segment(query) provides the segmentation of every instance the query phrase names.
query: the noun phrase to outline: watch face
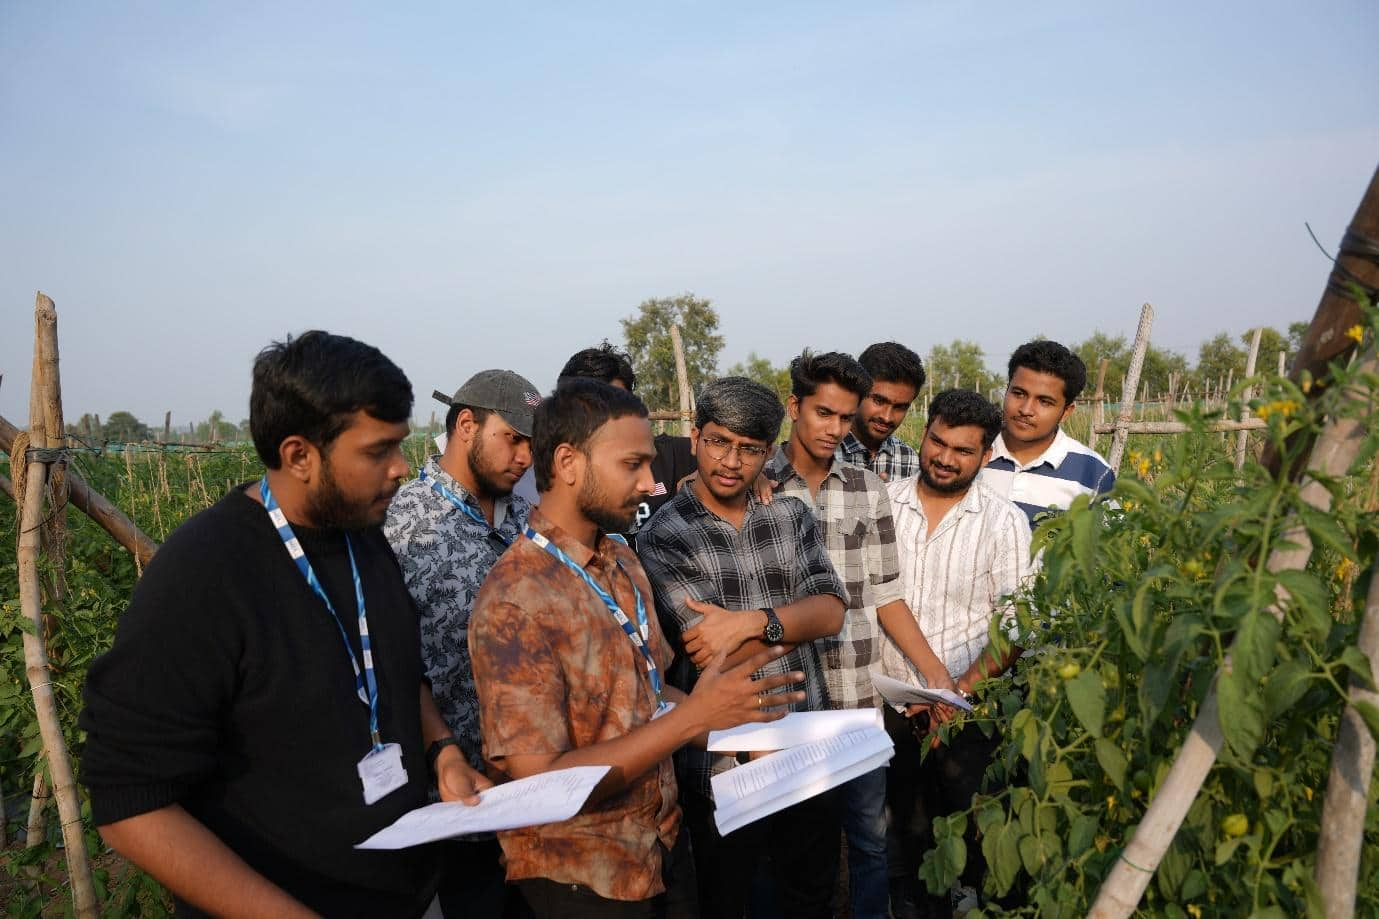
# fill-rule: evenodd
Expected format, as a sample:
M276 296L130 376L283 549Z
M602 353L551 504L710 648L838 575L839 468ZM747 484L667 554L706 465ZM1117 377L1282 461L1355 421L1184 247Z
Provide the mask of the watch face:
M775 643L781 641L783 637L783 627L778 618L773 615L768 615L768 620L763 633L764 640L770 643Z

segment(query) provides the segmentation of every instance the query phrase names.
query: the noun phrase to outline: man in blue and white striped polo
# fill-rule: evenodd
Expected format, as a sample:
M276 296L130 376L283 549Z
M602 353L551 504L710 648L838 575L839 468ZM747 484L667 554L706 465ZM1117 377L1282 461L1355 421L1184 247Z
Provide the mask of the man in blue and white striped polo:
M1002 432L993 445L991 459L981 472L980 481L1021 508L1029 518L1032 529L1041 515L1067 508L1080 494L1095 496L1109 491L1115 483L1115 474L1100 455L1064 432L1059 425L1067 419L1086 383L1086 366L1078 356L1056 341L1038 340L1019 346L1009 360Z

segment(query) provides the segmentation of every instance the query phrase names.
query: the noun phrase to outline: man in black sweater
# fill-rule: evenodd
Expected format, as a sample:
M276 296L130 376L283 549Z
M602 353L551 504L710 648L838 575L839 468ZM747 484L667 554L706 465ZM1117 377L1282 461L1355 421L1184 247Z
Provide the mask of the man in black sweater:
M90 667L80 725L88 734L82 772L97 825L109 846L153 875L175 895L180 916L419 916L433 899L437 865L428 848L386 852L355 850L353 846L426 800L429 779L426 744L451 736L423 680L416 613L379 524L408 467L400 450L412 404L411 386L400 370L374 347L315 330L266 348L255 362L250 416L255 446L268 471L262 480L237 489L175 531L150 565L120 623L113 648ZM438 745L431 756L443 799L471 801L487 780L473 771L454 746Z

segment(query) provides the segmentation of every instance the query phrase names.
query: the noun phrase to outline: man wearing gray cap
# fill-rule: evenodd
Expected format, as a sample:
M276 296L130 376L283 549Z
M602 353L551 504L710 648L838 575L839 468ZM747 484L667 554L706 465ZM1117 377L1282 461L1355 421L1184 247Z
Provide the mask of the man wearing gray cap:
M474 374L451 398L437 391L434 397L448 405L445 451L426 460L418 478L402 487L389 509L384 532L401 565L404 580L420 614L423 664L438 707L454 735L434 742L426 754L432 765L445 746L456 745L473 767L483 770L479 714L468 642L469 621L473 602L494 563L527 524L531 505L511 491L532 462L530 440L535 407L542 401L537 387L513 371L493 369ZM441 907L447 916L502 916L506 891L497 842L490 836L453 842L440 889Z

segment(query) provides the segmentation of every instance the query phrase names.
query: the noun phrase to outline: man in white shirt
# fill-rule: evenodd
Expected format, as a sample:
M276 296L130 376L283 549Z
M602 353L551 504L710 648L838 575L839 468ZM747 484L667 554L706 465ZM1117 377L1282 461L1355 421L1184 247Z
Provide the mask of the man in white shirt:
M1001 428L1001 412L978 393L951 389L934 397L920 451L919 475L889 484L906 601L925 637L965 697L983 680L1003 674L1021 653L1015 645L991 646L989 638L992 621L1004 618L1008 608L1006 597L1017 589L1030 570L1030 529L1020 509L977 480ZM903 717L887 706L884 717L897 749L888 774L887 800L891 810L891 902L894 916L914 915L917 904L940 916L949 908L947 901L928 898L916 880L920 859L930 844L931 819L967 808L1001 739L972 726L953 734L944 746L928 735L931 721L946 721L953 713L940 705L929 711L914 705ZM889 639L882 638L880 667L887 675L913 684L923 680ZM979 845L969 838L967 867L961 882L979 889L984 866ZM921 763L921 743L935 744Z
M1021 345L1012 355L1008 364L1008 386L1005 394L1003 427L979 480L1024 510L1032 529L1038 517L1052 511L1066 509L1079 495L1095 496L1109 491L1115 483L1115 474L1101 456L1060 429L1086 385L1086 366L1078 356L1056 341L1040 340Z

